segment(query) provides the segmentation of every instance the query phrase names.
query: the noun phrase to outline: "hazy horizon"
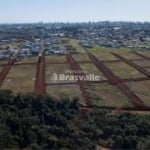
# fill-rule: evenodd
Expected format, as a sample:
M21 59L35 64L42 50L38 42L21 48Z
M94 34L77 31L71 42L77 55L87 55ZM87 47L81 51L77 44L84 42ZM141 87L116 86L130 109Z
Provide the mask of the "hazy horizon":
M148 0L121 0L123 1L117 0L81 0L83 1L77 0L76 1L70 0L57 0L53 1L45 0L17 0L9 1L11 0L0 1L0 24L5 24L28 23L40 23L38 22L49 23L60 22L69 23L92 22L111 21L115 21L142 22L150 22L150 11L149 7L150 5L150 1Z

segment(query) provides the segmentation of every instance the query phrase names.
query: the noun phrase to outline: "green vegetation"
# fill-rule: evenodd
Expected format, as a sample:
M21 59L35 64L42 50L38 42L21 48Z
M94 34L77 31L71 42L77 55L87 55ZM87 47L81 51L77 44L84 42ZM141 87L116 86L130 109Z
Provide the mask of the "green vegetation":
M128 52L134 49L132 48L127 48L123 47L117 48L109 47L97 45L96 45L92 48L88 48L88 50L96 52L103 51L114 51L114 50L118 52L123 52L121 51L125 52L123 51Z
M77 51L79 53L85 53L85 51L83 47L79 44L81 42L79 40L73 39L69 39L68 43L71 45L73 46L71 47L74 47Z
M81 120L81 115L79 110L78 101L75 99L71 101L66 98L62 98L62 99L58 101L46 95L42 96L38 95L14 95L9 91L0 91L0 149L21 149L25 148L30 149L85 149L96 149L96 145L102 145L114 148L123 149L150 149L150 115L142 115L128 114L126 113L114 115L107 111L103 110L93 110L85 115L88 115Z

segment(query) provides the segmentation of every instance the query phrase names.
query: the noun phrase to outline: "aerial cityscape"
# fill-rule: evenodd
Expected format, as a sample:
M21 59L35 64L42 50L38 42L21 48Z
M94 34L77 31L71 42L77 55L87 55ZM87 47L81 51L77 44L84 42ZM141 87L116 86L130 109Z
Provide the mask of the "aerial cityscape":
M113 0L115 4L101 0L96 0L84 2L73 2L71 3L67 0L53 2L43 1L39 0L34 9L33 6L35 0L24 2L15 1L9 6L7 0L4 2L0 2L0 5L10 8L7 12L3 7L0 11L0 112L0 149L37 149L51 150L64 149L72 150L75 149L90 149L102 150L121 149L146 150L150 149L150 47L150 20L147 19L148 1L138 2L136 6L133 6L133 2L115 2L118 0ZM106 19L101 19L99 8L103 6L101 13L105 13L107 7L115 9L114 12L105 14ZM76 17L75 12L80 12L81 16ZM116 7L120 7L124 10L129 10L124 14L121 9ZM116 18L115 13L120 13L120 18ZM145 10L143 13L139 13L138 9ZM55 17L47 18L46 16L50 17L52 12ZM137 19L133 14L137 11ZM56 8L59 9L60 13L56 13ZM61 11L64 16L62 20ZM127 8L122 6L132 6ZM38 12L41 7L41 13ZM93 10L89 16L88 13ZM25 15L24 9L27 10ZM70 5L74 4L74 8ZM32 15L28 16L29 12ZM71 13L66 15L69 11ZM84 9L83 13L81 9ZM127 15L129 19L126 19Z

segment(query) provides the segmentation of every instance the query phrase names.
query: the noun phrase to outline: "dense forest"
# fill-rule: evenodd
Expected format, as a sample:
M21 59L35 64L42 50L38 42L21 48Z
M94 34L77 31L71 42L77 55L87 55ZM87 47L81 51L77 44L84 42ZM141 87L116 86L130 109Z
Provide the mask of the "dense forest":
M78 101L77 99L69 100L68 98L64 98L57 100L47 95L43 95L43 96L31 94L25 95L15 95L10 91L0 91L0 149L24 149L24 148L37 150L44 149L60 149L67 150L75 149L88 150L96 149L97 145L101 145L115 149L135 149L139 150L150 149L150 115L140 115L124 113L115 114L115 115L105 110L97 110L97 109L89 111L84 119L80 119L80 111Z

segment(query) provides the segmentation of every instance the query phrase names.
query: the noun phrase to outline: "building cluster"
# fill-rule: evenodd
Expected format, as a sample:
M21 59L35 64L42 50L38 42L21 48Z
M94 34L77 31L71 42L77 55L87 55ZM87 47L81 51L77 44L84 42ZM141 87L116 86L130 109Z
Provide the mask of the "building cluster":
M44 51L45 55L62 55L66 53L67 49L63 44L62 39L66 38L75 39L79 40L82 46L90 48L96 45L107 47L116 48L137 48L150 50L150 23L141 23L135 22L137 23L125 22L96 22L98 23L91 22L88 23L53 23L45 24L41 23L37 24L18 24L0 25L0 58L8 58L17 55L20 57L26 57L35 56L39 54L41 47L40 43L41 39L44 39Z

